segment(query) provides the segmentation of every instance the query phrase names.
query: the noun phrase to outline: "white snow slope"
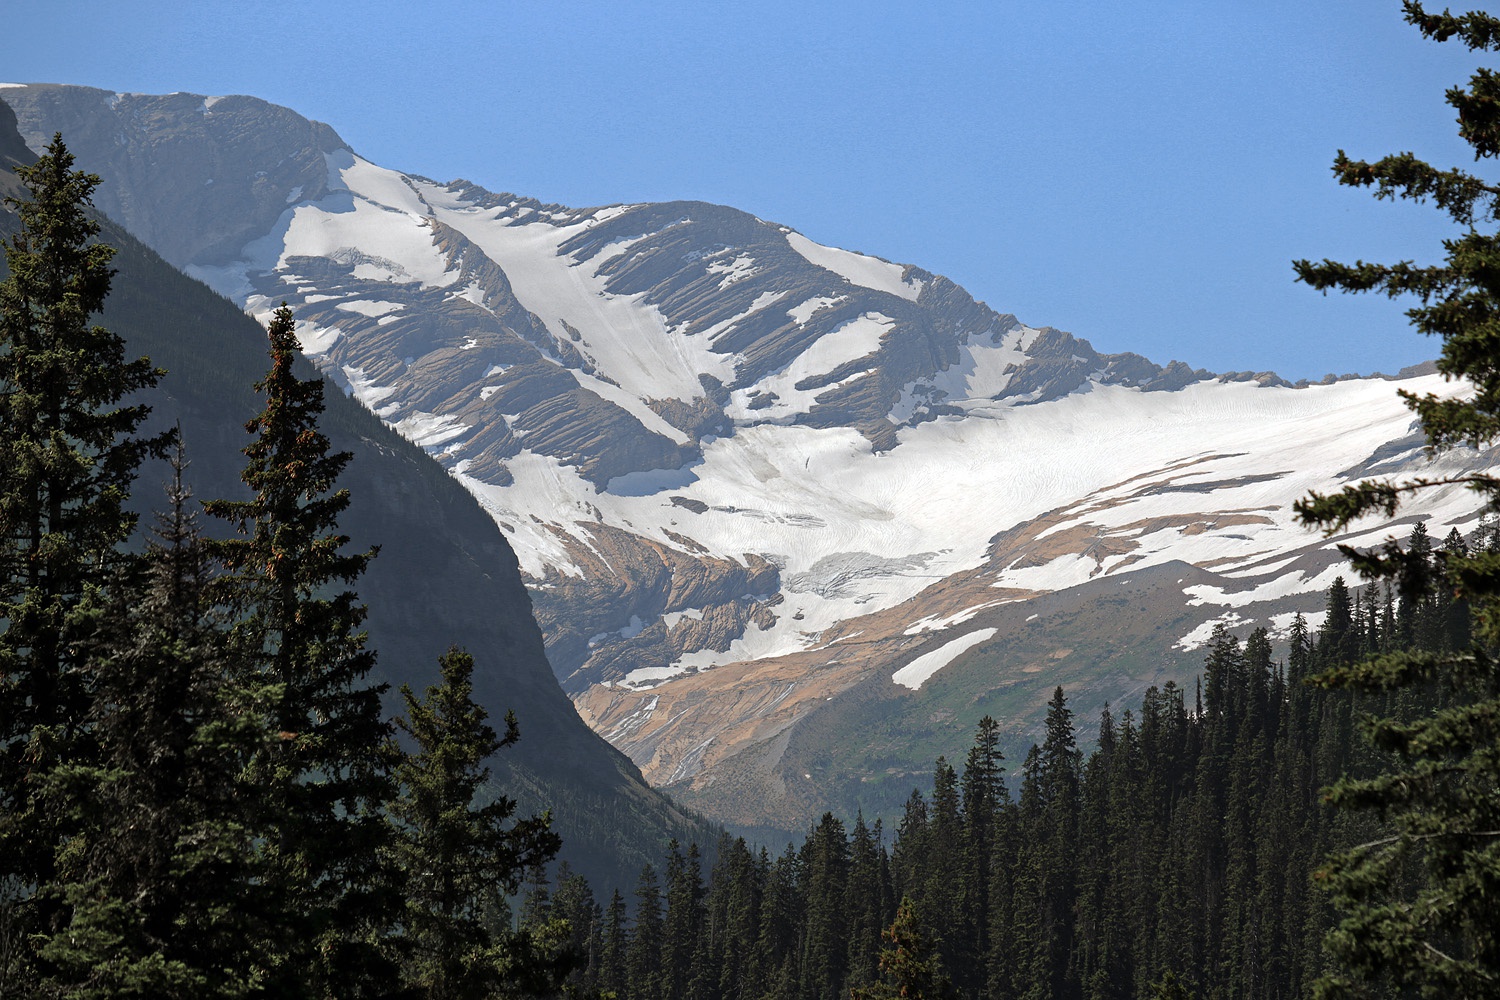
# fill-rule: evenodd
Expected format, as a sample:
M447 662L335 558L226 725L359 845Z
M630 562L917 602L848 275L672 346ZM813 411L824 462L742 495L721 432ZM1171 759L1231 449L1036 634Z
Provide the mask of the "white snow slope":
M351 368L344 384L443 459L500 523L535 585L580 576L579 553L597 552L598 528L608 525L683 554L748 564L758 555L780 569L782 605L773 624L748 624L723 648L682 649L670 661L648 660L617 682L648 687L689 671L812 648L836 623L899 605L955 573L985 566L994 537L1051 511L1057 516L1024 557L986 566L998 596L1063 589L1105 575L1178 560L1214 570L1229 582L1182 594L1185 603L1242 611L1270 598L1320 592L1338 570L1292 566L1298 552L1329 547L1295 523L1289 504L1312 490L1331 491L1360 474L1411 472L1427 465L1411 433L1412 416L1383 377L1296 388L1210 380L1163 392L1092 380L1067 395L1029 406L1001 395L1038 331L1017 325L1002 334L957 337L956 359L906 387L888 415L895 441L879 449L860 427L796 424L828 392L871 376L900 309L915 308L924 284L899 265L821 246L783 229L787 247L853 289L875 289L889 305L850 314L762 379L735 381L753 358L722 347L742 325L771 318L782 337L847 304L838 293L803 299L763 292L737 313L710 324L675 325L647 294L612 291L609 272L630 261L636 244L662 227L581 256L563 244L629 212L630 206L578 212L497 203L340 154L327 157L333 191L318 201L292 203L273 232L248 245L239 264L198 273L263 316L284 292L311 302L320 293L291 263L298 256L361 261L355 274L398 288L442 290L475 302L480 296L456 287L459 271L435 244L435 223L459 232L502 270L520 303L592 367L574 380L630 414L652 435L701 449L701 461L599 486L564 458L522 447L506 464L508 483L468 475L465 450L478 425L407 406L392 387ZM400 314L400 300L365 294L338 305L340 330L309 330L308 350L331 349ZM726 385L728 427L697 436L665 417L664 401L693 405L707 393L703 375ZM1424 496L1417 507L1434 535L1474 526L1474 495L1450 487ZM726 293L761 273L761 261L737 247L714 250L706 270ZM1117 543L1107 555L1058 541L1072 530ZM1414 393L1457 391L1438 376L1405 381ZM911 420L934 391L948 409L935 419ZM914 628L938 631L965 619L913 616ZM497 390L475 383L463 390L464 406ZM656 617L673 627L690 608L662 607ZM1183 519L1206 510L1226 515L1188 529ZM247 291L269 275L279 281L276 295ZM1452 469L1482 460L1462 453L1443 460ZM629 630L633 611L599 631ZM1384 536L1384 525L1371 525L1365 542ZM421 359L389 358L408 369Z

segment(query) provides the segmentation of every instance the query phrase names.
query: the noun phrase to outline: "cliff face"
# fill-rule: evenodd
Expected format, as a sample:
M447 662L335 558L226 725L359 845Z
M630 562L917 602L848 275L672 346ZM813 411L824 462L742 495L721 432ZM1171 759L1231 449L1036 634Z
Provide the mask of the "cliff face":
M215 99L186 94L155 95L121 94L86 87L32 86L0 91L17 112L20 132L38 149L55 132L62 132L71 150L87 151L88 169L106 179L95 196L96 206L178 268L195 261L215 262L234 258L246 242L268 231L286 207L288 192L297 189L314 198L326 192L325 154L348 148L332 128L253 97Z

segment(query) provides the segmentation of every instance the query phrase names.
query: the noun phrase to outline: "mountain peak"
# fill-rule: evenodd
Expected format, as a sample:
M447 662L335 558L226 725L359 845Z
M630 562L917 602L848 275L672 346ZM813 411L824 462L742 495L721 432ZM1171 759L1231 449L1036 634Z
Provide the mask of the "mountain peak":
M95 195L95 204L176 266L231 260L245 243L272 226L290 201L302 196L317 197L326 192L325 154L350 149L333 128L261 99L245 96L214 97L183 92L161 95L118 93L97 88L50 84L27 84L0 91L15 110L20 133L32 149L38 149L60 131L82 167L105 178ZM166 147L171 156L154 155Z

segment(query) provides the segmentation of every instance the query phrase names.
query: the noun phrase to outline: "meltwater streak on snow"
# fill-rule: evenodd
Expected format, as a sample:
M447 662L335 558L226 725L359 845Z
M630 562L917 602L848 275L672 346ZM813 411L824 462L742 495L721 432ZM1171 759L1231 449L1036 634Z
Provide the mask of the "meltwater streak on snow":
M555 337L572 341L564 321L582 336L580 347L601 371L637 400L677 398L688 402L703 395L699 372L715 375L726 383L733 380L733 357L712 353L707 336L687 337L668 328L658 309L641 301L642 296L609 295L596 269L620 251L607 249L584 263L558 254L562 242L594 225L598 216L566 227L543 223L507 225L495 219L493 211L477 209L455 200L450 192L443 198L432 185L419 185L440 220L461 232L502 268L521 304L545 323ZM632 414L645 407L638 403Z
M939 670L973 647L992 638L998 630L994 628L984 628L951 640L937 649L917 657L893 673L891 679L896 683L916 691Z
M880 259L849 251L818 244L794 231L789 231L785 235L792 248L811 263L839 275L854 284L895 295L913 301L917 300L923 285L921 281L909 283L902 279L904 267Z

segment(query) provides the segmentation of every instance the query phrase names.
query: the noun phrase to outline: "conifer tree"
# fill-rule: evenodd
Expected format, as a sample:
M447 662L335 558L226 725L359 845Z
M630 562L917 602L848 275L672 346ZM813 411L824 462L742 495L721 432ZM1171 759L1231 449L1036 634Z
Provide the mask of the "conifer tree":
M691 844L684 855L677 841L673 839L669 844L665 876L666 913L664 919L660 967L663 979L663 994L666 1000L680 1000L688 995L688 986L693 974L695 936L703 921L703 892L700 854L696 844Z
M804 992L812 997L842 995L847 970L847 936L848 932L847 889L850 860L849 845L843 824L830 813L825 813L804 844L802 855L802 888L804 899L804 933L801 958Z
M508 713L503 738L487 723L487 711L472 700L473 657L451 648L440 660L441 681L418 699L407 684L400 688L406 712L396 725L415 745L395 769L400 793L389 809L396 828L389 858L404 882L403 982L423 996L438 1000L489 996L519 971L514 962L538 950L510 940L509 932L497 935L490 920L500 894L519 891L522 875L552 859L560 844L545 815L514 819L515 801L502 795L483 805L475 804L491 776L485 761L520 738L515 718Z
M990 949L988 917L990 911L991 861L996 854L1001 833L1002 810L1010 801L1004 781L1004 754L999 750L1000 732L998 723L987 714L978 723L973 744L968 751L961 781L963 817L962 875L960 917L963 934L955 935L953 968L958 972L960 988L976 992L983 983L985 959Z
M73 911L67 927L41 942L40 952L56 970L53 986L71 996L234 997L250 991L256 958L245 945L257 935L236 906L250 888L252 846L238 799L240 771L265 740L265 690L244 687L224 655L220 617L208 601L209 564L183 477L185 465L180 442L173 460L168 510L160 514L139 572L117 582L105 624L90 729L97 749L93 761L65 764L60 771L90 794L78 813L80 836L60 870Z
M1500 638L1500 558L1489 552L1449 553L1438 579L1414 580L1423 570L1413 552L1390 542L1380 553L1350 553L1365 574L1401 579L1403 604L1434 586L1469 603L1478 643L1458 651L1391 654L1331 671L1324 683L1363 691L1403 691L1434 683L1442 689L1444 706L1439 711L1383 718L1369 730L1376 746L1396 756L1388 773L1366 780L1345 780L1331 794L1341 806L1375 809L1393 818L1396 830L1338 857L1327 872L1344 917L1327 942L1343 969L1322 984L1324 995L1356 995L1362 985L1384 980L1432 996L1500 996L1500 930L1492 911L1500 890L1500 761L1500 674L1493 657ZM1376 198L1430 201L1461 230L1444 244L1445 258L1439 265L1296 262L1298 278L1315 288L1414 296L1418 303L1406 313L1417 330L1443 339L1438 371L1469 383L1465 391L1443 396L1402 392L1435 452L1490 445L1500 437L1500 289L1493 263L1500 254L1500 188L1492 178L1460 168L1438 169L1408 151L1367 163L1339 153L1333 169L1339 184L1373 188ZM1480 472L1463 475L1360 482L1331 495L1313 495L1296 507L1303 520L1333 534L1367 513L1393 514L1405 497L1461 483L1493 507L1500 498L1500 478ZM1459 133L1482 163L1500 155L1500 74L1480 67L1466 86L1449 89L1447 99L1458 113ZM1500 19L1485 13L1430 13L1418 0L1404 0L1405 20L1437 43L1455 40L1475 51L1500 51ZM1410 891L1396 875L1415 868L1424 874Z
M935 950L919 923L915 905L909 897L901 900L893 924L882 934L886 944L878 958L881 978L877 983L851 991L851 1000L947 1000L955 994Z
M164 441L134 437L149 408L122 400L155 384L162 374L145 359L127 360L122 339L90 321L102 308L110 287L112 248L95 241L100 226L88 211L99 177L72 169L74 161L59 134L33 166L16 168L28 196L7 201L17 210L22 228L5 247L9 276L0 287L0 623L0 869L0 920L14 929L5 939L13 943L31 931L53 932L60 929L68 908L53 890L57 847L75 834L69 819L81 789L57 780L58 763L86 759L92 750L86 724L96 684L94 648L105 597L102 583L117 574L136 517L124 508L138 465ZM23 951L7 943L0 959L0 993L7 993L35 972Z
M563 995L576 997L591 996L599 992L595 978L603 948L603 912L594 899L592 889L583 875L574 872L567 861L561 861L556 870L556 891L553 901L553 917L567 927L567 937L559 956L572 966L563 985Z
M858 814L850 836L849 857L849 871L844 906L848 944L846 961L847 981L852 986L873 982L876 976L880 935L887 922L886 888L881 877L881 861L883 846L880 842L880 825L878 819L873 830L867 825L861 810Z
M623 998L627 986L626 969L627 937L625 902L621 892L617 889L612 892L610 902L603 914L602 943L598 961L599 967L593 978L598 992L602 997L612 994Z
M381 715L382 688L365 680L375 660L360 629L366 613L352 587L374 552L345 552L349 540L337 528L350 496L335 484L351 455L333 452L317 424L323 409L323 380L299 378L293 368L299 348L291 312L283 304L268 327L271 368L255 388L265 394L265 408L245 426L253 436L242 478L254 494L248 501L208 501L206 511L231 523L241 536L214 544L226 570L217 596L239 616L232 629L233 650L245 674L277 686L270 712L273 742L250 761L246 779L256 798L253 820L260 847L260 896L251 904L268 924L289 920L292 925L266 943L264 980L284 996L376 993L396 977L396 966L385 945L399 908L395 888L383 867L388 830L381 808L392 796L389 727Z
M627 995L634 1000L661 1000L664 995L664 981L660 965L664 934L664 925L660 884L654 867L648 863L642 868L635 891L636 904L634 920L628 940L626 959Z

